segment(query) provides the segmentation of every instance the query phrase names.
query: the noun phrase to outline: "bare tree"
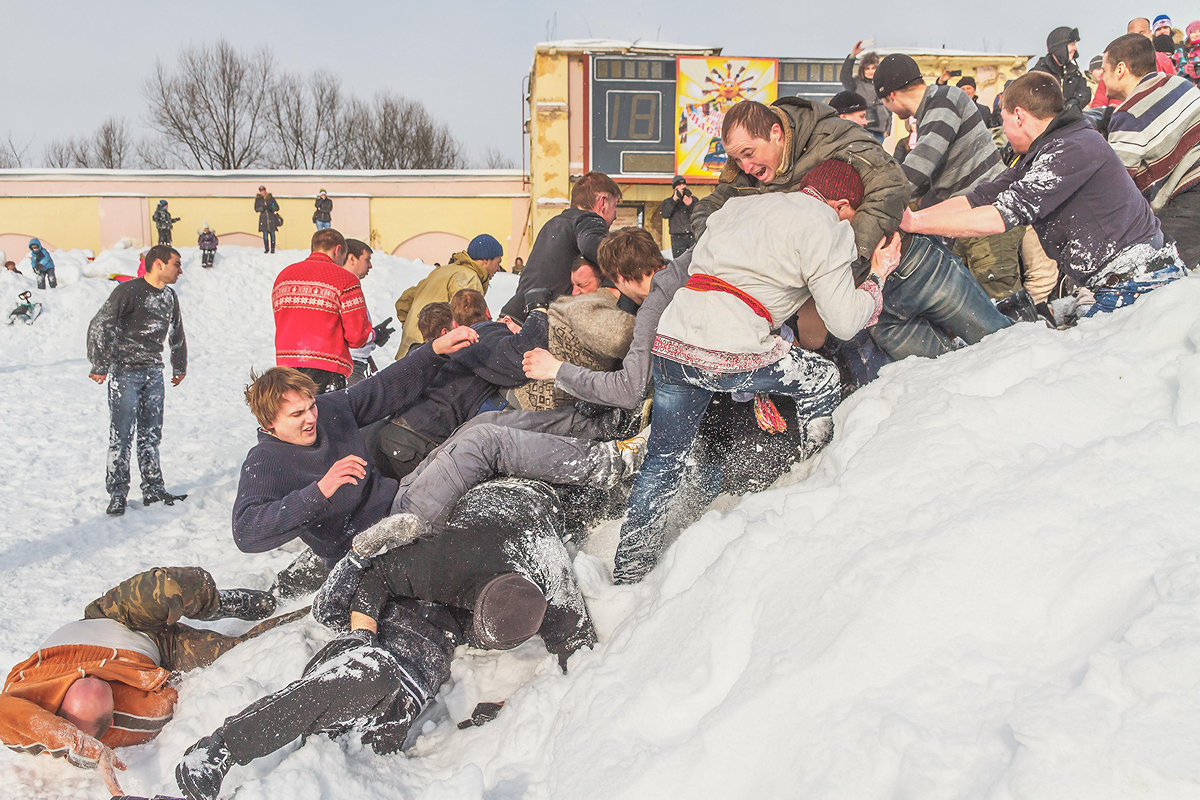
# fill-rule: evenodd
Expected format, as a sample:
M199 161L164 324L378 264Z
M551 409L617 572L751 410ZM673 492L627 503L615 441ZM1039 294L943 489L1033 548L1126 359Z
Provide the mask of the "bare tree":
M43 159L47 167L55 168L87 168L92 166L91 141L84 137L65 137L67 138L53 140L44 148Z
M155 75L146 83L144 91L149 104L151 125L161 136L164 150L185 166L206 169L240 169L263 163L268 129L266 121L274 63L272 54L265 48L248 55L240 54L226 40L220 40L213 46L195 46L184 49L179 55L175 70L171 73L160 61L156 65Z
M94 134L91 141L90 152L94 162L92 166L105 169L121 169L127 166L133 150L132 140L124 119L117 117L111 117L104 121Z
M513 169L519 167L514 159L502 153L498 148L492 147L488 147L484 153L483 164L485 169Z
M451 169L464 167L462 147L446 125L433 119L423 105L398 95L386 92L376 95L372 105L356 98L345 104L340 132L340 152L337 167L345 169Z
M26 148L18 148L13 139L10 133L6 140L0 143L0 168L19 168L23 166L24 157Z
M271 86L267 120L272 140L269 149L268 162L272 167L292 169L316 169L329 168L337 161L339 130L343 101L340 80L330 72L318 71L304 80L293 74L284 74Z

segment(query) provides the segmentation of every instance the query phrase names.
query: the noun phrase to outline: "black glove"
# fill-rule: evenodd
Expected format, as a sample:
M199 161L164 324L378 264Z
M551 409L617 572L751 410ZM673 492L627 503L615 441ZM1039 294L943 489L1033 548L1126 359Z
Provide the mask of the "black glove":
M373 328L375 336L374 341L376 345L383 346L389 339L394 330L389 324L393 318L389 317Z
M552 290L546 288L532 289L524 295L526 316L533 311L540 309L544 310L548 308L553 298Z
M505 703L479 702L473 711L469 719L459 722L457 728L462 729L480 726L495 719L504 704Z

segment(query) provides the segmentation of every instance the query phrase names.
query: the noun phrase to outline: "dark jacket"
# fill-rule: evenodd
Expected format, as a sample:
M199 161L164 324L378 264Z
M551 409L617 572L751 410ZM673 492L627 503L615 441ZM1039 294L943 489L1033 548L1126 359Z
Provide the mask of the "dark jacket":
M218 237L213 231L209 231L200 233L198 237L198 248L207 251L216 251L219 242Z
M319 555L333 561L345 554L354 535L388 515L399 484L374 470L372 455L359 429L405 409L417 399L422 388L446 360L433 352L431 345L426 345L382 370L370 380L364 380L343 391L325 393L316 398L318 413L316 442L309 446L287 443L260 429L258 443L250 450L242 467L233 513L233 537L242 552L264 552L299 537ZM336 461L352 453L367 460L367 476L356 485L344 484L327 500L316 484Z
M849 161L864 182L865 196L852 223L859 255L868 260L884 236L896 232L905 205L909 198L908 182L902 170L874 138L861 127L838 117L834 109L824 104L795 97L784 97L772 104L784 126L784 161L771 183L764 185L741 171L732 160L725 167L713 192L699 201L692 216L693 230L698 240L705 230L707 217L732 197L775 191L793 191L807 172L823 161L834 158ZM856 280L865 277L866 268L856 269Z
M608 226L597 213L578 208L570 207L544 225L539 233L521 274L516 292L503 308L501 314L520 320L524 320L524 296L532 289L549 288L555 297L571 293L572 287L570 273L572 262L581 254L591 263L596 264L598 246L608 231Z
M313 217L313 222L331 222L331 214L333 206L333 200L327 197L325 198L317 198L315 201L315 211Z
M1071 103L1056 117L1015 165L993 181L981 184L966 197L972 207L994 204L1007 227L1032 224L1046 253L1057 261L1060 268L1082 285L1089 285L1121 253L1138 244L1160 249L1163 241L1159 223L1115 152L1102 136L1088 125L1081 109Z
M840 74L840 82L845 89L860 94L868 103L866 129L873 133L879 134L885 137L891 133L893 116L878 99L873 82L865 80L859 77L855 69L856 57L849 54L843 63Z
M670 236L691 236L691 219L692 213L699 201L693 196L691 206L684 202L682 198L677 201L673 191L671 195L662 201L660 209L661 216L669 221L668 228Z
M549 604L539 632L547 649L563 662L572 653L597 641L585 601L575 580L570 558L561 540L566 526L555 490L540 482L507 479L490 481L472 489L462 498L445 531L436 537L426 537L403 547L392 549L372 559L372 565L364 574L350 609L376 619L391 598L413 598L472 610L479 590L493 577L513 571L526 576L543 591Z
M547 346L548 317L545 313L532 313L519 334L512 334L504 323L485 322L472 326L480 336L477 342L449 356L447 362L428 382L417 401L401 415L403 426L438 444L445 441L453 431L477 413L482 403L499 388L513 388L526 382L522 364L524 352L535 348Z
M1075 99L1081 109L1087 107L1091 100L1092 91L1083 75L1075 62L1070 60L1064 46L1059 53L1057 47L1055 53L1042 56L1030 71L1041 71L1052 75L1058 80L1062 87L1064 98L1069 101Z
M167 207L163 206L159 206L152 215L152 219L155 224L157 229L161 231L170 231L173 226L173 223L179 221L178 217L171 217Z
M259 194L255 198L254 209L259 215L259 232L273 232L279 229L277 215L280 206L273 196L269 192L265 197Z
M162 342L169 337L173 375L185 376L187 368L187 348L177 295L169 285L157 290L142 277L119 284L88 325L87 348L92 374L107 375L162 365Z

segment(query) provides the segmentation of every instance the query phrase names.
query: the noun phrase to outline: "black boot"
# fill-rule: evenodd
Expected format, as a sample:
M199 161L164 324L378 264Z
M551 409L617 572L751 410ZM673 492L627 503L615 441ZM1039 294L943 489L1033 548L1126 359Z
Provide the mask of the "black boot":
M996 302L997 310L1015 322L1038 322L1040 318L1037 308L1028 292L1022 289Z
M175 495L170 493L163 487L153 487L143 493L143 505L148 506L156 502L162 502L166 505L171 506L177 501L182 501L188 496L187 494Z
M177 783L184 794L190 800L216 800L224 778L233 764L232 756L219 734L215 733L199 740L186 751L175 772Z
M204 620L235 618L251 621L266 619L276 610L276 598L267 591L239 588L218 590L218 607L210 614L200 618Z
M124 514L126 509L126 497L122 495L117 495L113 494L111 498L106 510L106 514L110 516L119 516Z

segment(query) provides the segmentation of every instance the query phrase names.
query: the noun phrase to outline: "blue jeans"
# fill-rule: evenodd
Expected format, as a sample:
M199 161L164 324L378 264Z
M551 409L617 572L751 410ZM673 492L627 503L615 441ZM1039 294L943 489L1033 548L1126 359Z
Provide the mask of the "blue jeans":
M932 358L953 350L952 337L960 337L969 344L974 344L989 334L1012 325L1012 321L999 312L977 280L959 259L937 241L927 236L914 234L901 261L884 285L884 305L878 323L870 328L871 337L894 361L913 355Z
M1095 303L1084 315L1085 319L1099 313L1109 313L1118 308L1133 304L1141 295L1179 279L1186 274L1184 269L1177 265L1171 265L1153 272L1147 279L1141 280L1130 279L1116 284L1110 287L1105 287L1094 290Z
M163 419L164 383L161 365L113 374L108 377L108 396L110 411L110 437L106 478L106 488L110 495L127 496L130 484L130 452L136 427L138 464L142 479L141 488L143 493L152 488L164 487L159 460L159 448Z
M750 372L718 374L675 362L657 355L653 356L654 396L647 456L634 482L617 550L613 581L620 583L637 582L655 566L663 544L668 508L679 489L687 457L692 448L701 419L715 393L749 392L785 395L795 399L798 419L793 423L804 427L809 420L830 415L840 400L840 381L836 365L819 355L793 346L779 362Z
M275 231L263 231L262 235L264 247L264 251L272 251L275 249L276 237Z
M315 224L317 230L322 230L331 228L331 221L316 221Z

